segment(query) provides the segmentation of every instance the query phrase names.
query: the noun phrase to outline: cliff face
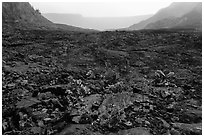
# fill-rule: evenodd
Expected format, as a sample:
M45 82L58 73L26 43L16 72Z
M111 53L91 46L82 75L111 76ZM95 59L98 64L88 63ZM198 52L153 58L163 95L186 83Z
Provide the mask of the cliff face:
M180 25L179 20L182 20L183 15L184 16L193 10L199 6L197 5L203 5L199 2L174 2L169 6L160 10L153 16L145 20L133 25L126 29L131 30L147 29L156 29L160 28L160 26L164 27L168 27L168 28L172 26L177 26L173 23L178 22ZM155 28L154 27L155 25Z
M76 31L85 32L89 32L94 30L85 29L77 27L66 25L60 24L56 24L43 17L39 11L34 9L28 2L3 2L2 5L2 19L3 31L5 28L9 28L28 29L36 29L55 30Z
M51 27L55 28L54 24L50 21L43 17L38 11L34 10L32 6L29 3L25 2L3 2L2 5L2 19L3 23L7 23L11 24L14 23L20 25L25 25L25 27L45 27L49 28Z
M200 3L198 3L192 10L181 17L175 18L176 17L172 18L166 18L153 23L148 24L145 28L146 29L152 29L169 28L189 28L202 30L202 4Z

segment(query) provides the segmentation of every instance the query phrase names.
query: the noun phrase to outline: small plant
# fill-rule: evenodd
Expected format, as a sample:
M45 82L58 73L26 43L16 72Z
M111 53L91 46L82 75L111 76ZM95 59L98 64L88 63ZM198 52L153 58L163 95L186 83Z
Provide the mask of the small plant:
M160 70L156 70L155 75L155 80L154 78L153 84L159 86L175 86L175 84L171 83L171 81L174 76L174 72L170 72L166 75Z

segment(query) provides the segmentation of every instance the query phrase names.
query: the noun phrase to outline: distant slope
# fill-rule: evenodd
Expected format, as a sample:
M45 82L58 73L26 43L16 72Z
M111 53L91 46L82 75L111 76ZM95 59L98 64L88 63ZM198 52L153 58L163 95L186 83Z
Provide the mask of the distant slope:
M198 3L196 2L175 2L173 3L169 6L160 10L153 16L145 20L131 26L125 29L130 30L135 30L144 29L148 24L153 23L159 21L163 19L166 19L163 21L168 22L167 20L170 20L174 18L178 18L181 17L195 8Z
M122 17L83 17L82 15L76 14L71 14L53 13L44 13L46 14L41 14L45 17L55 23L61 23L69 25L72 25L85 28L88 28L101 30L116 29L130 26L131 24L136 23L143 20L148 18L152 16L153 15L142 15L138 16Z
M37 27L54 28L55 26L53 23L45 18L39 13L33 9L29 3L25 2L3 2L2 5L2 21L3 23L18 24L25 25L25 27Z
M91 31L93 30L84 29L77 27L70 26L66 25L55 24L50 21L44 17L37 11L27 2L3 2L2 5L2 24L4 28L7 27L14 27L22 29L37 29L56 30L77 31Z
M190 28L201 29L202 27L202 4L200 3L198 4L197 5L197 6L193 8L193 10L187 13L181 17L175 18L177 17L167 18L163 19L153 23L148 24L145 28L146 29L152 29L169 28Z
M175 26L175 23L176 25L179 21L179 18L174 17L171 17L167 18L157 21L156 22L147 24L144 28L145 29L154 29L167 28L171 28Z
M188 28L193 28L202 29L202 3L199 4L190 12L186 14L180 19L181 21L173 27L179 28L183 27Z

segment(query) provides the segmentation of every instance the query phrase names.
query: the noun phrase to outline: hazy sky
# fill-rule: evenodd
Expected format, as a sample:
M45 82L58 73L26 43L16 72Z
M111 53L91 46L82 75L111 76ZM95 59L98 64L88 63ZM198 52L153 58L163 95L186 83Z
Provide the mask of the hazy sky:
M30 2L30 3L33 7L38 9L43 13L69 13L80 14L87 17L111 17L130 16L141 15L152 14L156 13L159 9L169 6L172 2L165 1L163 2L86 2L84 3L80 2L76 3L72 2L45 2Z

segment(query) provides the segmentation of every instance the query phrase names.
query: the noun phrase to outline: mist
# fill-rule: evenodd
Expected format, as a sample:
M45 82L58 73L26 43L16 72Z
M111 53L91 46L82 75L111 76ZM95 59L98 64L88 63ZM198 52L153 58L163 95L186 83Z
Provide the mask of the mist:
M120 17L85 17L79 14L69 14L51 13L43 14L43 16L55 23L58 23L71 25L79 27L92 29L101 30L107 30L123 28L127 27L135 23L137 23L148 18L152 16L153 15L142 15L138 16Z

